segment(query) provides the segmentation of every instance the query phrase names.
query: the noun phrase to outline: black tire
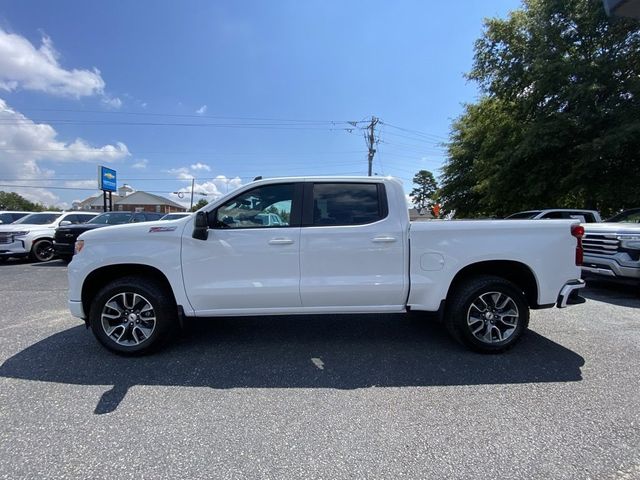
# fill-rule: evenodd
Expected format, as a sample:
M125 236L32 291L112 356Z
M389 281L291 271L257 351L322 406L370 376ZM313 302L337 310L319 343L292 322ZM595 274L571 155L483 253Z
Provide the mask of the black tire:
M459 285L452 293L451 299L447 305L444 319L447 330L453 338L467 347L477 352L484 353L499 353L509 349L519 340L528 327L529 319L529 308L527 300L523 292L511 282L500 277L484 275L469 278ZM504 302L506 302L504 308L497 308Z
M147 277L128 276L112 281L99 291L91 303L89 317L90 326L97 340L105 347L113 352L124 355L140 355L150 353L156 350L166 342L177 325L177 309L170 292L160 284L152 279ZM148 330L150 324L145 316L149 311L142 311L137 317L139 321L129 317L139 311L135 304L141 305L141 298L152 307L151 312L155 321L152 329L145 338L139 326ZM103 315L118 315L117 309L106 306L121 302L123 298L132 308L123 309L121 316L116 319L111 320L107 317L103 319ZM123 336L118 343L115 339L121 332ZM112 336L107 335L106 327L111 330ZM113 332L114 325L117 330Z
M48 239L40 239L33 243L30 254L30 260L38 262L45 262L50 260L54 258L55 253L52 240Z

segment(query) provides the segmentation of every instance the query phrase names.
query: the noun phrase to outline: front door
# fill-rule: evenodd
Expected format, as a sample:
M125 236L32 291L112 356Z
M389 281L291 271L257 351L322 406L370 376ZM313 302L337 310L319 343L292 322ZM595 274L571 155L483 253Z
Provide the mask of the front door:
M188 229L183 237L182 261L184 281L187 295L192 306L199 316L231 314L274 313L281 309L301 307L299 291L300 208L302 184L285 183L260 186L241 193L209 213L209 224L208 238L204 241L191 238Z

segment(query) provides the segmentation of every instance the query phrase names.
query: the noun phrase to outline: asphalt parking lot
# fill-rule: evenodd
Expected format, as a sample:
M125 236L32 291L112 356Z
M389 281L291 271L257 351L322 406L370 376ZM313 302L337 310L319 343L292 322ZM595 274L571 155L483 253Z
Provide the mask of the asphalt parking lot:
M193 322L170 347L148 358L123 358L107 353L66 309L66 264L56 260L42 265L11 261L0 266L0 478L485 478L640 479L640 297L636 289L598 284L584 292L589 302L575 307L532 312L531 331L511 352L493 357L470 353L450 341L436 322L400 315L330 316L222 319Z

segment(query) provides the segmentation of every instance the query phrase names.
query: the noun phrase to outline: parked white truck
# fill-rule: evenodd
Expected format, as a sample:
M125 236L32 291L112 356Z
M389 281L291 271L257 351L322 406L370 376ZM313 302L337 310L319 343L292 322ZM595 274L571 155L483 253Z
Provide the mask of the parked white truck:
M73 315L85 320L101 344L113 351L126 354L148 352L170 337L173 328L187 317L424 311L439 313L452 337L479 352L499 352L511 347L528 327L529 309L560 307L584 301L574 293L585 285L580 276L582 227L575 221L441 221L410 223L403 186L397 179L373 177L272 178L253 182L204 207L195 215L179 220L117 226L83 233L78 239L74 258L69 267L69 305ZM285 225L265 224L262 220L266 213L277 213Z

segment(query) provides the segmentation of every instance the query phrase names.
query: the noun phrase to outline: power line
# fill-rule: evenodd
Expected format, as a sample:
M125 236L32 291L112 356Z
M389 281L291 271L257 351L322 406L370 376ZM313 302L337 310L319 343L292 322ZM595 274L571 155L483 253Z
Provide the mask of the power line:
M199 155L222 156L241 156L245 155L262 156L317 155L325 155L356 154L367 153L363 150L338 151L304 152L220 152L206 151L176 151L154 150L136 150L136 154L159 154L182 155ZM0 148L0 151L11 152L56 152L91 153L105 153L95 149L78 149L74 148L71 150L67 149L36 149Z
M399 137L415 141L422 142L426 143L427 144L435 146L438 145L444 145L442 144L446 141L437 141L423 138L416 136L414 136L406 135L394 132L386 132L386 134L391 135L395 137Z
M148 126L171 127L198 127L240 129L294 130L311 130L334 131L347 131L352 129L333 125L313 125L309 124L301 125L293 123L239 123L235 124L231 123L225 124L226 123L183 122L179 123L175 122L137 122L115 121L84 121L52 119L31 119L23 121L4 121L0 120L0 125L7 126L36 126L43 123L51 125L99 126Z
M408 133L412 133L418 135L428 138L432 138L438 140L446 141L448 139L447 138L437 135L412 129L410 129L391 124L387 122L383 122L388 126Z
M298 119L282 118L232 116L197 114L182 114L168 113L146 112L118 111L87 110L81 109L61 109L39 108L27 108L19 110L27 112L34 112L87 113L111 115L128 115L137 116L160 117L214 119L226 120L257 121L291 122L306 123L335 123L352 124L365 123L364 120L357 121L343 120Z

